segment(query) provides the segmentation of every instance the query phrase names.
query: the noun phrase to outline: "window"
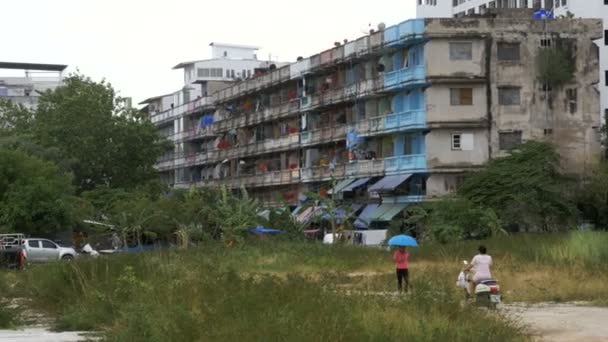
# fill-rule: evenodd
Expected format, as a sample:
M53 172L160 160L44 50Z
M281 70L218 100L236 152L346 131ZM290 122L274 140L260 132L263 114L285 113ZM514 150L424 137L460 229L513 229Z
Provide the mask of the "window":
M605 73L605 85L608 86L608 70L606 70ZM608 0L605 0L607 1L608 1Z
M197 69L197 76L200 77L209 77L210 75L210 69L206 68L201 68Z
M226 51L224 51L223 54L224 57L228 57L228 52Z
M502 105L507 106L516 105L521 105L520 92L520 88L510 87L504 88L498 88L499 104Z
M472 43L450 43L449 48L450 60L472 60Z
M569 88L571 89L566 89L566 107L570 114L575 114L577 111L577 89L575 88Z
M604 39L605 45L608 45L608 30L604 30Z
M230 70L226 69L226 76L224 77L229 78L230 78Z
M29 240L28 243L28 247L31 248L40 248L39 245L39 240Z
M497 49L498 61L520 61L520 43L498 43Z
M540 42L540 46L543 47L551 47L552 43L551 45L551 39L549 38L547 39L541 39Z
M453 106L468 106L473 105L473 88L450 88L450 104Z
M451 139L451 149L454 150L460 150L462 149L461 142L461 134L452 134Z
M57 246L53 243L49 241L43 240L42 241L42 248L53 249L57 249Z
M504 150L508 151L512 150L516 148L522 144L522 131L514 131L512 132L499 132L499 146L500 150Z
M451 144L452 150L471 151L474 149L474 135L471 133L457 133L451 135Z

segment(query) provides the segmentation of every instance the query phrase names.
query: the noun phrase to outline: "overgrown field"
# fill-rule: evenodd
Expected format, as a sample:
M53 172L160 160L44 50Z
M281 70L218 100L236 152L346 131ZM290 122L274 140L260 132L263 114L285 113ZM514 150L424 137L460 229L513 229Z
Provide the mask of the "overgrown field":
M515 341L528 339L520 329L498 315L492 315L462 305L462 294L454 286L463 259L471 259L479 242L458 243L441 246L425 246L412 252L411 263L412 292L407 295L394 296L395 283L389 251L377 249L266 241L255 241L233 249L211 244L184 251L168 251L85 260L72 263L32 266L25 272L4 274L6 291L11 297L30 297L32 308L46 311L58 318L56 329L99 330L111 341L223 341L227 340L328 341L377 341L398 340L421 341ZM501 282L507 301L587 300L599 302L608 295L608 235L599 233L575 233L567 235L519 236L484 241L495 261L495 274Z

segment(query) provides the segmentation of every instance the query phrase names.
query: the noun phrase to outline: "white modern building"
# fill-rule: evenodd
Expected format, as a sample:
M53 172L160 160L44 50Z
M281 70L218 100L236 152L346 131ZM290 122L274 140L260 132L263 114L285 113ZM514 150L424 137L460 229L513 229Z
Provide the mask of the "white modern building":
M67 67L66 65L23 63L5 62L0 62L0 99L7 99L15 103L21 104L30 109L36 107L40 95L47 90L51 90L61 85L63 81L63 72Z
M608 113L608 1L594 0L474 0L415 0L417 3L417 18L446 17L458 17L475 14L483 14L487 9L498 8L527 8L552 10L555 16L565 16L572 15L576 18L598 18L603 19L604 25L604 38L599 40L595 41L599 48L600 58L600 81L598 88L601 95L601 110L602 120Z

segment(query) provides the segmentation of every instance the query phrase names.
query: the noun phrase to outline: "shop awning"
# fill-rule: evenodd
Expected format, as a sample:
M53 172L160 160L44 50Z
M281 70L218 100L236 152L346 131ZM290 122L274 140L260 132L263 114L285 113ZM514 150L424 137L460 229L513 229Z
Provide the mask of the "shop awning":
M371 178L361 178L363 179L359 179L344 187L341 191L352 191L359 187L363 186L364 185L369 182Z
M330 189L328 192L329 194L333 194L338 193L344 189L346 187L352 183L356 181L356 179L352 178L348 178L350 179L345 179L337 183L334 188Z
M375 193L388 192L392 191L412 176L412 174L401 174L399 175L387 176L383 178L368 189L368 193Z
M395 216L401 212L407 207L407 203L399 203L397 204L393 204L389 205L392 206L386 210L381 216L376 219L376 221L380 221L384 222L391 221Z
M373 212L380 206L377 204L368 204L363 210L356 221L354 222L354 226L357 228L367 228L369 224L371 221L369 217L373 214Z

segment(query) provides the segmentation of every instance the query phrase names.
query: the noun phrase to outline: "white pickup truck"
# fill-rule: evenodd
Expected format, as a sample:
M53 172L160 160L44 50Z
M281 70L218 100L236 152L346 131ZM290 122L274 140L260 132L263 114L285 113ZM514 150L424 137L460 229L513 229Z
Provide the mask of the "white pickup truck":
M52 241L45 239L28 238L23 240L23 248L25 251L25 257L28 262L46 262L58 260L72 260L78 255L74 248L68 247L62 247Z

